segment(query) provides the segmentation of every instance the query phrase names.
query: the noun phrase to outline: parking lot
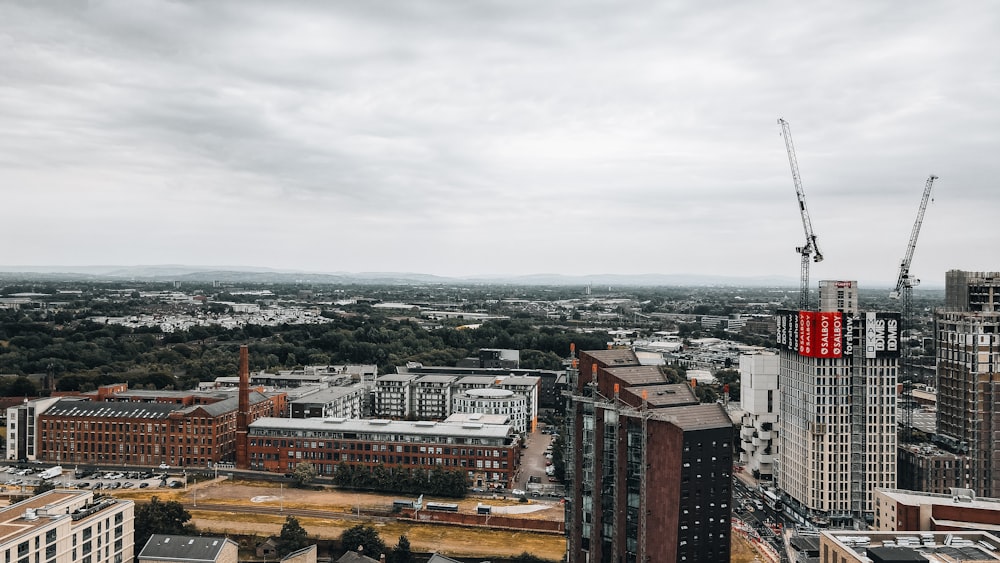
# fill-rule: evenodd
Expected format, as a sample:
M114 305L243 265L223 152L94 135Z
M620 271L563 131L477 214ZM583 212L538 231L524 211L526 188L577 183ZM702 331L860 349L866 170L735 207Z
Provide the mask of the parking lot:
M186 475L182 472L139 470L127 470L75 471L70 468L63 471L60 475L47 480L58 488L102 490L173 488L185 487ZM42 466L21 465L0 466L0 486L4 492L12 492L40 485L44 480L39 476L46 468Z
M551 446L554 438L541 423L536 431L527 435L525 447L522 451L522 456L520 462L520 470L516 483L516 489L524 491L528 496L547 496L555 498L563 496L564 486L548 473L546 469L551 465Z

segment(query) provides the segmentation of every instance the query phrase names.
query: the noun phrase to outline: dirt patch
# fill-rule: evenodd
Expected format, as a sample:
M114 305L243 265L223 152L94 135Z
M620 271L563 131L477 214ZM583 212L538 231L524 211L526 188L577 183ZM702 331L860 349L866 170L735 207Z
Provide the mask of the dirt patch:
M264 483L241 481L232 482L220 479L190 484L186 490L116 491L115 496L140 501L156 496L162 501L174 500L185 504L199 530L222 534L244 534L251 531L262 536L278 534L286 517L278 515L200 511L193 505L200 503L238 507L262 507L292 509L322 510L331 513L331 518L297 517L312 538L337 539L343 531L359 522L356 517L347 517L344 513L386 511L390 510L395 499L417 500L408 496L353 492L334 489L311 490L286 487ZM371 522L388 546L393 546L404 533L415 550L428 552L435 551L459 557L515 556L526 551L545 558L559 560L565 552L565 538L557 534L502 530L400 520L383 522ZM425 502L431 501L458 504L460 512L474 514L479 503L509 507L538 506L540 511L515 516L519 518L564 521L562 504L533 501L525 504L514 498L481 499L477 498L457 499L424 497Z
M731 563L753 563L756 561L763 561L764 559L758 557L757 553L749 542L739 535L735 533L731 535L732 539L731 550Z
M384 542L390 547L396 544L400 536L405 534L415 551L431 552L436 551L451 556L464 557L515 556L527 551L545 559L559 560L565 552L566 545L564 537L557 535L473 528L459 526L426 524L404 521L376 522L369 523L377 529ZM192 509L193 522L199 530L221 534L245 534L250 530L262 536L278 534L284 521L284 517L268 515L208 512L202 512ZM348 528L357 524L357 520L298 517L300 523L312 538L336 539Z

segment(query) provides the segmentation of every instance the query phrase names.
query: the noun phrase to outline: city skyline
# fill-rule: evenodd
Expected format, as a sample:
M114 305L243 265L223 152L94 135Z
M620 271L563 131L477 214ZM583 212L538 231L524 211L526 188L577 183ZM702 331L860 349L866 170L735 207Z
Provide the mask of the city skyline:
M911 272L927 285L942 286L946 270L994 270L984 250L1000 243L992 218L1000 212L1000 197L993 188L1000 116L991 100L1000 83L1000 66L993 60L1000 9L991 4L871 3L792 6L774 2L744 6L694 6L506 3L459 6L438 2L337 6L317 4L112 2L85 5L12 3L1 6L0 105L0 176L7 211L0 233L9 243L1 265L233 264L312 272L413 272L452 277L542 274L681 274L796 278L803 234L778 117L790 123L814 228L826 260L812 266L812 279L852 279L889 285L894 282L928 174L938 174ZM615 255L615 264L589 256Z

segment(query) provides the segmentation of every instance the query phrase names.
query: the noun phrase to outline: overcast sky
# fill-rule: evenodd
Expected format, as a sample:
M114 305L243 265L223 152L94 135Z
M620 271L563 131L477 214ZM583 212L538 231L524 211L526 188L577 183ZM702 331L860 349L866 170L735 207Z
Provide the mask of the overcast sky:
M894 282L929 174L938 175L911 271L927 284L941 285L946 269L1000 270L1000 4L992 2L638 2L536 1L188 2L184 1L0 2L0 265L166 264L255 266L323 272L406 271L443 275L558 273L677 273L798 276L803 231L778 116L790 122L808 204L825 261L812 267L812 280L842 278Z

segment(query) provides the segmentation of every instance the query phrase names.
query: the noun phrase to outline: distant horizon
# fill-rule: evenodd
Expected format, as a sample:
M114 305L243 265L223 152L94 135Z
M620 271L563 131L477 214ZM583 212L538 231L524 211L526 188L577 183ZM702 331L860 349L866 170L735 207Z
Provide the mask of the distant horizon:
M214 273L292 276L324 276L354 279L360 278L375 282L379 280L406 280L423 283L443 282L476 283L511 283L521 285L573 285L604 284L628 286L697 286L702 285L766 287L787 288L797 291L799 281L789 276L773 275L723 275L688 273L619 273L563 274L552 272L543 272L528 274L502 274L444 275L424 272L382 271L323 271L239 265L143 264L130 265L102 264L74 265L0 265L0 274L74 275L121 279L151 278L137 281L162 282L171 280L166 278ZM854 280L863 289L891 289L895 282L841 278L810 279L810 290L816 290L820 281L833 279ZM915 289L945 289L943 278L940 284L924 281Z

